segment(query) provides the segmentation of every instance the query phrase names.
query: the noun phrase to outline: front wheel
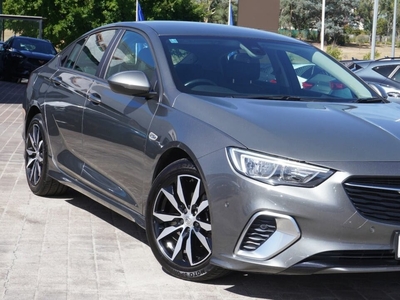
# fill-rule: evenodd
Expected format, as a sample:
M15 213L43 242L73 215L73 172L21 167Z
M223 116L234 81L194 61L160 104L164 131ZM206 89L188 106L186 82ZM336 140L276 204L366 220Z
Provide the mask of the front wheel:
M182 279L194 281L205 281L225 275L228 271L210 264L210 259L212 252L212 229L209 203L200 174L192 163L186 159L182 159L169 165L158 175L151 189L146 214L146 230L149 243L155 256L167 273Z

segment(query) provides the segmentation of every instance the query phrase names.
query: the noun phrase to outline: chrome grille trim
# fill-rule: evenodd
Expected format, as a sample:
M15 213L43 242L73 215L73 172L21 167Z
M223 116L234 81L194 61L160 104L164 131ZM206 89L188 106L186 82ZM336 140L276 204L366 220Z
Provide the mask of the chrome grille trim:
M391 224L400 225L400 177L352 177L342 184L350 200L357 211L359 213L365 218L369 220L374 221Z
M369 189L377 189L391 191L395 191L399 193L400 193L400 187L398 188L391 188L386 186L378 185L370 185L362 184L348 183L349 182L345 183L346 186L357 187Z

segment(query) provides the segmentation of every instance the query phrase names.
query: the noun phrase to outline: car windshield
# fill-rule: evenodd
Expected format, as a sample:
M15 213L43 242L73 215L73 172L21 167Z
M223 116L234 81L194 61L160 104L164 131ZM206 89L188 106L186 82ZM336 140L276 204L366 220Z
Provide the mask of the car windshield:
M57 53L52 44L49 42L44 41L40 40L29 39L15 39L12 46L16 49L25 51L36 52L47 54L56 55Z
M169 61L174 82L179 90L186 93L214 96L231 97L243 97L263 99L274 99L308 101L353 102L360 100L372 99L376 97L365 84L361 83L349 70L321 51L314 47L305 44L274 41L270 40L232 37L227 38L200 36L164 36L162 40L165 52Z

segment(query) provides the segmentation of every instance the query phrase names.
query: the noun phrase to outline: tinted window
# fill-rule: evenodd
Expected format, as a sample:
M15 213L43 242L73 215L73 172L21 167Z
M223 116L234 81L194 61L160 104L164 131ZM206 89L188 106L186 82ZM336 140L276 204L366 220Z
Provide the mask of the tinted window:
M400 81L400 68L399 68L392 77L391 79L395 80L396 81Z
M395 69L396 65L387 65L385 66L378 66L373 68L374 71L386 77L388 77L394 69Z
M230 38L199 36L169 36L161 38L164 46L165 53L169 61L171 72L177 88L183 92L187 93L233 97L267 97L275 96L294 97L316 101L355 101L358 97L367 98L372 96L367 87L362 83L347 69L324 53L314 47L305 44L281 42L237 37Z
M139 34L131 31L127 31L123 36L120 41L113 55L106 73L106 79L112 75L123 71L138 70L143 71L147 76L150 82L154 75L155 67L154 60L148 44L145 38Z
M18 50L26 51L43 53L45 54L56 55L57 53L55 49L51 43L50 42L38 39L15 38L12 44L12 47Z
M68 56L66 57L63 56L62 59L62 65L67 68L73 68L77 57L85 41L86 40L82 39L74 45L72 50L70 54L68 55L68 51L64 51Z
M88 38L82 49L76 62L73 67L76 70L87 73L93 75L96 73L99 64L105 52L115 33L115 30L110 30L108 31L100 32L92 35ZM71 52L73 53L75 49Z

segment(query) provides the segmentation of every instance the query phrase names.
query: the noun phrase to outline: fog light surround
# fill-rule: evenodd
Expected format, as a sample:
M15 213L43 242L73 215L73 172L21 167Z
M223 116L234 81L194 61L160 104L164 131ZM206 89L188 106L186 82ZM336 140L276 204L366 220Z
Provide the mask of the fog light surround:
M301 233L296 221L290 216L274 213L264 211L256 214L252 217L246 226L238 241L234 251L235 255L255 260L267 260L275 256L289 247L301 238ZM258 231L253 225L256 223L260 223L260 217L267 221L270 230L266 230L266 227L262 228ZM250 236L257 236L258 243L257 246L252 249L250 247L246 247ZM259 237L259 231L269 231L264 237L264 242ZM276 226L272 231L272 224L271 219L273 219ZM263 226L261 224L256 226Z

